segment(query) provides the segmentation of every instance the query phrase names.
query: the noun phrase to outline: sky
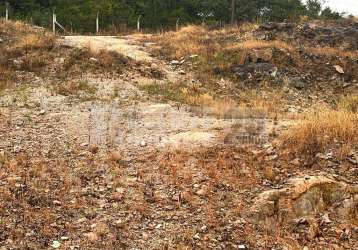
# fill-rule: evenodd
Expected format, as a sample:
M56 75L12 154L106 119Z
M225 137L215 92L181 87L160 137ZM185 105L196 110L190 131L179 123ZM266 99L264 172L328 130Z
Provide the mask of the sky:
M356 16L358 16L358 0L327 0L327 5L333 9L334 10L336 10L340 12L347 12L348 14L352 14Z

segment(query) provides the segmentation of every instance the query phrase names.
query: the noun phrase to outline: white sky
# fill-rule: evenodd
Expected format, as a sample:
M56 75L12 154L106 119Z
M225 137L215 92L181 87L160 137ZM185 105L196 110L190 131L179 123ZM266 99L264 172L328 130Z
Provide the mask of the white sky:
M340 12L347 12L348 14L352 14L356 16L358 16L358 0L327 0L327 5L333 9L334 10L336 10Z

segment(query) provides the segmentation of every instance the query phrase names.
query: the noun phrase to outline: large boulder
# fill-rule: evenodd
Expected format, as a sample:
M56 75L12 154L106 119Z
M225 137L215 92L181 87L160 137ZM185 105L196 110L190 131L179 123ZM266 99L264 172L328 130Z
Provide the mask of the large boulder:
M354 212L358 205L358 186L352 186L329 177L323 176L305 176L291 179L286 188L265 191L258 196L252 208L250 215L254 222L270 227L278 220L281 222L294 220L300 218L306 218L313 217L318 214L328 210L334 208L338 217L343 221L352 219L352 216L357 216Z

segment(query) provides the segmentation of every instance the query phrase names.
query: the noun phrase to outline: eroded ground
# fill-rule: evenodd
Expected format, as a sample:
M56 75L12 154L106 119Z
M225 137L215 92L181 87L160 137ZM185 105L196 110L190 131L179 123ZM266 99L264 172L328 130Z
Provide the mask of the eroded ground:
M198 106L190 105L198 100L186 97L186 102L174 101L183 99L182 91L176 96L157 88L159 84L180 86L199 81L194 73L177 61L170 62L151 55L151 43L142 43L142 37L128 36L123 38L111 37L67 37L58 41L64 47L92 48L93 56L84 57L87 64L64 75L60 69L69 67L71 55L59 53L49 72L44 75L17 71L23 78L19 87L3 90L0 99L0 188L2 200L0 204L0 249L227 249L354 249L358 247L357 208L357 151L350 152L348 157L341 159L331 152L324 152L309 158L287 155L281 145L276 144L278 136L299 122L300 114L308 107L285 103L281 109L286 112L269 111L250 105L241 106L233 105L229 97ZM121 54L133 61L129 64L122 58L109 59L101 54L103 50ZM102 71L100 64L108 65L108 61L121 67ZM76 50L70 52L84 56ZM151 96L152 87L157 92ZM171 97L164 100L161 95Z

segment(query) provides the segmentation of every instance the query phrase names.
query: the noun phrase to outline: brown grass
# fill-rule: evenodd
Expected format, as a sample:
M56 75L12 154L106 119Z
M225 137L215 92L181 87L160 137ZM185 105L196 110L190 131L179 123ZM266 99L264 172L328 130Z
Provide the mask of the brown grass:
M211 31L207 30L205 27L192 25L183 28L177 32L168 32L158 36L154 40L160 44L163 48L160 48L161 52L173 58L179 59L191 55L195 54L205 58L211 58L216 55L225 52L231 52L237 50L243 50L258 49L271 48L284 49L292 52L295 48L290 44L279 40L273 41L262 41L254 39L250 36L245 34L246 32L254 30L257 25L249 25L247 24L239 29L234 28ZM234 40L243 35L248 40L238 43Z
M0 35L4 40L0 49L1 58L0 59L0 82L1 88L9 88L16 79L15 69L19 70L35 72L41 73L44 66L49 65L55 56L50 56L50 52L55 46L56 37L52 34L48 33L44 29L36 28L22 22L17 22L0 20Z
M37 50L41 49L41 50L53 48L55 44L55 36L49 33L31 33L33 34L28 34L21 37L19 39L13 46L14 49L21 50Z
M231 28L211 31L204 27L191 25L183 28L176 32L167 32L156 36L152 40L159 45L153 49L155 53L174 59L181 59L193 55L199 55L199 62L208 66L204 69L211 68L207 65L216 66L222 69L229 68L233 64L237 64L242 65L242 61L246 56L248 51L255 49L277 49L287 51L293 53L297 51L297 44L293 43L289 43L281 40L264 41L255 39L252 31L256 29L257 25L251 25L247 24L239 28ZM358 58L358 51L351 51L341 50L337 48L327 47L318 48L314 47L308 47L305 51L318 55L331 57L335 56L347 58ZM296 57L299 57L298 52Z
M323 152L328 149L343 145L348 146L350 150L355 146L358 141L358 115L347 111L325 110L319 110L306 116L299 124L292 128L282 136L282 147L298 155L305 156L312 156L319 152ZM346 147L345 151L349 151Z
M198 107L197 111L215 116L219 118L266 117L276 117L279 112L279 108L281 107L281 95L279 92L275 92L275 96L268 98L263 98L257 91L242 91L240 98L241 102L238 102L229 97L217 97L209 92L201 92L194 86L186 86L182 84L175 84L167 83L163 84L157 83L145 85L140 86L142 90L148 92L148 94L160 97L164 101L174 101L180 103L189 105L194 107Z
M164 53L171 56L171 57L179 59L186 56L195 54L203 56L210 56L211 53L216 51L220 49L220 44L216 42L212 39L210 35L204 27L191 25L183 28L176 32L168 32L163 34L156 38L157 42L167 45Z
M54 87L55 92L58 94L66 96L74 95L78 95L81 93L87 93L93 95L94 95L97 89L93 86L90 85L87 81L83 81L75 82L69 81L71 82L61 83Z
M10 68L4 66L0 64L0 92L6 88L8 87L8 86L14 78L15 76L15 71Z
M358 58L358 51L348 51L330 47L324 47L318 48L312 47L307 49L310 52L314 54L319 55L331 57L337 57L348 58L355 59L353 58Z
M357 113L358 111L358 95L350 95L345 97L344 97L339 100L338 104L338 108L345 111Z
M242 49L246 50L259 49L265 49L270 48L283 49L289 51L294 51L295 49L293 45L280 40L266 41L251 39L246 41L245 41L233 47L233 49Z

